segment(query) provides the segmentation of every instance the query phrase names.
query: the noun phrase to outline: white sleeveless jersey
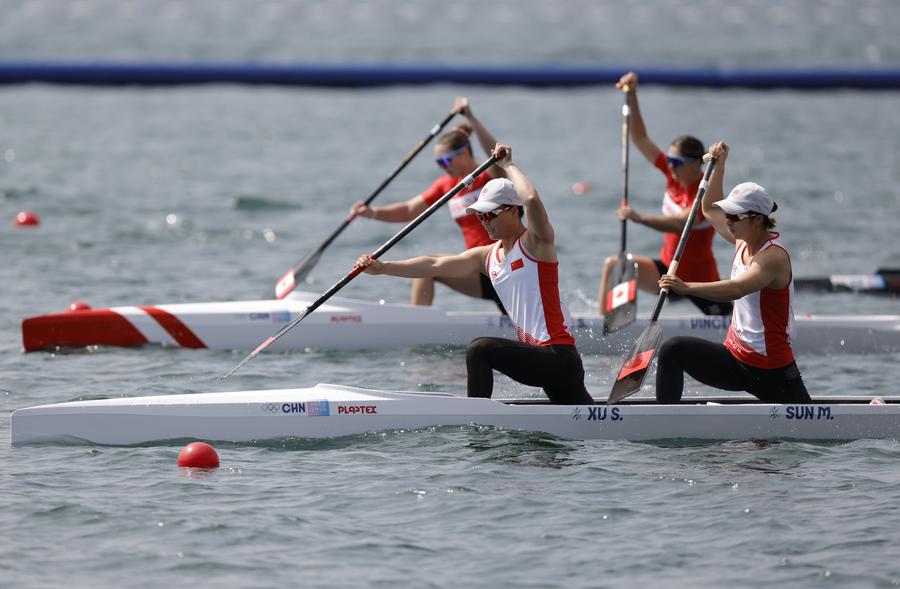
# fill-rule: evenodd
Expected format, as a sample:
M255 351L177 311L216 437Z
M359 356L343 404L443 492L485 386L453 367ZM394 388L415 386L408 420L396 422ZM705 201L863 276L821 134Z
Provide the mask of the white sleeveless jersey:
M515 328L517 339L525 343L541 346L560 344L574 345L575 341L569 330L571 319L560 302L558 286L558 263L540 261L528 254L522 245L520 236L504 259L500 260L502 253L502 242L496 242L489 251L486 262L486 271Z
M746 364L759 368L772 369L784 367L794 361L791 344L795 331L792 306L793 290L793 278L786 287L780 289L764 288L734 301L732 322L724 343L736 359ZM747 249L746 242L738 242L730 278L735 279L749 269L751 264L743 261L743 254ZM763 251L769 247L778 247L786 251L779 241L776 233L773 238L763 244L759 251Z

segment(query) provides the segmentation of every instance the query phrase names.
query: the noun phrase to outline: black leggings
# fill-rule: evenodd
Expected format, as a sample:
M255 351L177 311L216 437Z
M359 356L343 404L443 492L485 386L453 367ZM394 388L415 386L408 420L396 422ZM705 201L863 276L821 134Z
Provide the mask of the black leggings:
M664 342L660 349L656 381L656 398L658 403L678 403L682 396L685 372L698 381L716 388L733 391L742 390L750 393L766 403L812 403L795 362L779 369L761 369L746 365L736 360L725 346L695 337L673 337Z
M574 345L535 346L514 340L492 337L478 337L467 346L466 357L468 376L467 388L468 396L490 398L493 390L493 369L498 371L523 384L542 388L553 404L595 404L584 385L584 372L581 357Z

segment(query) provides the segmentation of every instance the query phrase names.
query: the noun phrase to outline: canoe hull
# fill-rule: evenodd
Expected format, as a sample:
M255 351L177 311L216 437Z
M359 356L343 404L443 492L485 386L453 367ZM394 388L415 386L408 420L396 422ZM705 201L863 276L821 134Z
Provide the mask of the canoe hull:
M411 393L378 391L334 385L318 385L312 388L175 395L72 402L19 409L11 417L11 444L52 443L120 445L144 445L196 439L245 443L290 438L330 438L378 432L449 426L479 425L514 430L541 432L568 439L652 440L685 438L717 440L772 439L841 440L900 437L900 400L890 398L886 404L870 405L866 397L822 399L811 405L777 405L751 402L746 398L719 398L713 402L660 405L641 399L617 405L565 406L533 401L503 401L456 396L444 393Z
M102 345L127 346L154 345L225 350L251 350L305 310L315 295L300 292L297 297L280 301L270 300L121 307L50 314L27 318L22 323L23 347L25 351L50 350L60 347ZM515 337L510 320L494 312L450 312L434 308L372 302L334 297L268 348L272 351L315 349L390 349L440 345L463 346L478 336ZM874 316L798 316L796 320L798 334L794 343L797 353L867 353L900 351L900 315ZM647 317L641 317L626 328L603 337L603 320L594 314L574 314L574 332L579 348L584 353L625 354L647 324ZM714 341L723 341L730 322L730 317L667 314L659 320L666 338L679 335L700 337Z

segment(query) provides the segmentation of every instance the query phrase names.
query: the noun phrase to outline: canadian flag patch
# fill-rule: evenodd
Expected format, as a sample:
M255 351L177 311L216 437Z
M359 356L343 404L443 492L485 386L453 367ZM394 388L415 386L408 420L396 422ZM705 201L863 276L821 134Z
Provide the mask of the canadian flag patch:
M514 271L520 269L524 267L524 263L522 259L520 257L519 259L513 260L510 265L511 271Z
M627 303L635 300L636 294L636 280L631 280L619 284L612 289L608 291L606 301L606 311L611 311Z

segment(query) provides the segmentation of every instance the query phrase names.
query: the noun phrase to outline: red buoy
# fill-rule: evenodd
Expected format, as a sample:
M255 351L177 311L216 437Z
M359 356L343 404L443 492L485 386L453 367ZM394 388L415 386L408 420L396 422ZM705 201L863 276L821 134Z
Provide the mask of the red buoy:
M583 195L591 191L592 187L590 183L586 182L577 182L572 185L572 192L576 195Z
M32 211L25 210L18 213L16 216L14 224L17 227L38 226L40 222L37 214Z
M82 300L77 300L70 303L67 308L67 312L74 312L78 311L91 310L92 308L89 304Z
M178 462L178 467L201 468L215 468L219 467L219 458L214 448L208 444L203 442L192 442L184 447L179 453Z

